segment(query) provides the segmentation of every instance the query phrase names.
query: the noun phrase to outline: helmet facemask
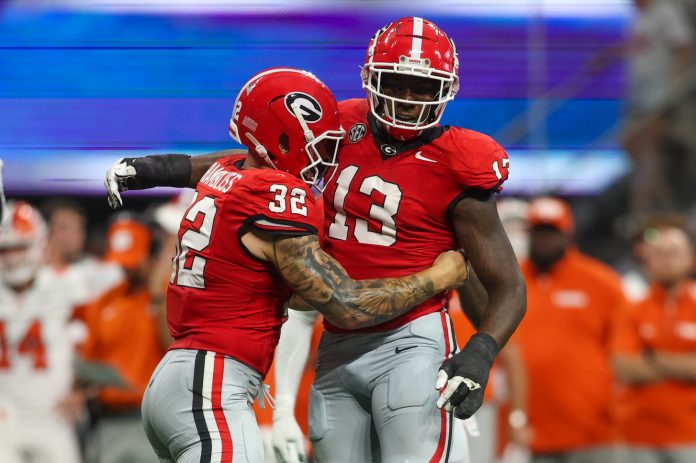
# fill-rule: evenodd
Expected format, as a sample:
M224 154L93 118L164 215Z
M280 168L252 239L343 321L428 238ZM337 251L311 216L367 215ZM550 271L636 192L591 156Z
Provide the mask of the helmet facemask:
M316 137L310 128L303 114L303 110L301 106L293 103L290 108L302 129L306 143L303 151L308 158L309 162L300 172L299 176L310 188L314 188L321 194L335 172L337 164L336 159L340 143L345 135L344 129L334 130L327 130ZM326 177L327 173L331 176Z
M402 66L394 65L390 69L384 68L385 63L372 63L365 66L363 73L367 73L363 87L367 90L371 110L376 119L389 126L405 130L420 131L434 126L439 123L447 103L453 99L456 92L457 81L456 77L446 77L423 72L414 67L409 67L406 73ZM418 106L418 111L411 112L409 119L399 117L399 110L398 105ZM429 87L430 99L425 99L426 93L409 86ZM409 87L395 88L394 81L404 80ZM398 93L403 94L406 89L415 97L408 98L398 97Z
M42 246L26 244L12 248L0 249L0 274L3 281L10 287L20 287L28 283L36 276L42 260Z
M7 208L7 213L0 226L0 279L12 287L18 287L30 282L36 275L43 261L46 235L46 227L45 223L37 211L32 207L25 203L10 201Z
M458 90L458 61L455 44L433 23L418 17L406 17L390 24L379 30L371 40L361 74L364 88L367 92L370 109L374 117L384 125L388 134L395 138L403 141L419 135L423 130L433 127L439 123L447 103L453 100ZM399 77L405 81L399 92L389 88L388 82L398 81ZM429 88L427 93L419 92L418 87ZM404 105L408 105L409 110L404 110ZM406 113L407 117L400 117Z
M336 159L341 142L346 134L342 129L338 131L327 131L323 133L318 137L307 143L305 147L305 152L309 159L309 163L300 173L300 178L312 188L322 193L333 177L336 171L337 165Z

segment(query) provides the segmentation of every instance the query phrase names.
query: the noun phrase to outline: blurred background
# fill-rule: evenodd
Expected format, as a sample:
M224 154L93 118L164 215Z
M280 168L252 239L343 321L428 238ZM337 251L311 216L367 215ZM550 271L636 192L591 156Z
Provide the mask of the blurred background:
M6 187L12 195L80 195L87 202L102 195L101 174L115 157L164 152L200 153L233 146L225 127L236 91L254 72L283 64L310 70L327 83L339 99L363 97L357 70L363 61L367 41L378 27L399 16L418 13L431 19L453 37L459 49L461 89L445 115L444 123L463 126L492 135L508 149L515 167L504 194L521 195L555 193L571 197L583 208L580 223L582 242L594 252L618 259L615 243L600 247L611 236L625 232L631 162L620 139L629 91L630 55L619 50L627 45L636 11L631 0L573 2L558 0L437 1L425 7L414 1L337 1L209 2L43 1L3 1L0 34L0 105L0 145L6 165ZM682 172L688 163L677 159L669 173ZM691 199L679 195L675 205L687 208ZM95 202L94 213L108 212ZM156 191L147 193L160 196L168 193Z
M378 28L402 16L419 15L436 23L454 39L460 56L460 91L446 109L442 122L484 132L503 144L511 157L511 173L501 197L521 199L511 214L520 220L520 249L525 248L528 229L526 201L542 195L562 198L572 206L574 239L580 251L604 262L626 277L626 285L635 288L638 280L651 283L635 258L635 237L645 220L657 213L678 213L687 231L696 219L696 102L694 87L696 2L689 0L435 0L428 2L408 0L281 0L235 1L7 0L0 3L0 156L4 162L7 199L22 199L37 207L48 221L48 265L61 271L94 258L94 267L83 266L82 272L96 278L88 284L91 294L79 304L105 305L102 299L130 277L101 259L110 250L106 232L114 220L101 182L107 169L119 157L163 153L199 154L238 146L228 137L227 124L237 90L253 73L274 66L292 66L312 71L332 89L338 100L364 97L359 74L369 39ZM173 248L170 235L186 202L171 188L125 194L125 206L132 214L118 219L143 222L151 235L147 242L150 282L129 281L146 289L148 300L138 302L154 314L148 322L157 357L168 341L159 312ZM74 398L82 449L92 442L100 410L91 405L90 419L79 412L84 400L101 403L106 415L121 412L93 388L87 396ZM89 314L79 316L88 328L78 343L97 335L99 327L90 332ZM687 310L692 329L696 331L696 302ZM91 366L109 365L111 360L97 354ZM141 461L134 458L103 460L94 449L92 461ZM136 410L136 401L124 401L123 414ZM688 336L686 352L694 355L696 340ZM529 447L530 436L517 436L520 447ZM60 222L55 210L71 211ZM110 366L127 377L117 362ZM696 415L696 407L683 412Z

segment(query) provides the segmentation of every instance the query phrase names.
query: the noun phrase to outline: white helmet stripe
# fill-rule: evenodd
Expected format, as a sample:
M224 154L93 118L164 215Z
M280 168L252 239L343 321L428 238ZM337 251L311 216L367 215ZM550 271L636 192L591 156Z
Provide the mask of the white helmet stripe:
M413 28L413 35L411 49L411 58L420 59L421 55L422 46L423 24L423 19L419 17L414 17Z

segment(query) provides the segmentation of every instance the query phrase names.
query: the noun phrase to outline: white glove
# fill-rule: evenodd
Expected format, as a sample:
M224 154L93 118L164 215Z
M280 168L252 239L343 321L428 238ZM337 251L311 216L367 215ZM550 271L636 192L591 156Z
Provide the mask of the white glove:
M306 461L305 438L296 420L292 410L284 409L276 409L273 416L272 439L272 443L277 462L280 463L297 463Z
M120 193L127 190L126 183L125 183L127 179L135 177L137 173L135 167L127 162L126 158L121 158L112 165L107 171L104 183L107 190L109 206L113 209L117 209L123 205L123 202Z

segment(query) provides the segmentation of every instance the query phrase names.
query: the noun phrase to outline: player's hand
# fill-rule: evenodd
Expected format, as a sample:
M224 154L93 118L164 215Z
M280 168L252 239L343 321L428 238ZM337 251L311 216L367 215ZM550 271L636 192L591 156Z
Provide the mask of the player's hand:
M434 262L432 268L438 272L445 280L447 289L454 289L458 288L464 284L468 278L469 273L467 259L461 251L449 251L440 254Z
M128 190L129 185L129 181L134 180L137 174L135 167L133 164L134 158L121 158L112 165L107 171L104 183L107 190L109 206L113 209L117 209L122 206L123 202L120 193Z
M86 405L87 399L86 392L76 389L71 391L59 400L59 401L56 405L56 411L65 421L71 424L74 424L81 420L86 416L87 410Z
M303 433L295 419L293 411L276 409L273 416L272 439L272 443L278 463L297 463L306 461L305 441Z
M479 409L483 402L485 388L487 383L490 369L499 350L497 343L492 337L484 333L478 333L471 337L462 350L444 362L438 374L435 387L441 392L437 402L437 408L443 408L449 412L454 411L456 417L462 419L469 418Z

